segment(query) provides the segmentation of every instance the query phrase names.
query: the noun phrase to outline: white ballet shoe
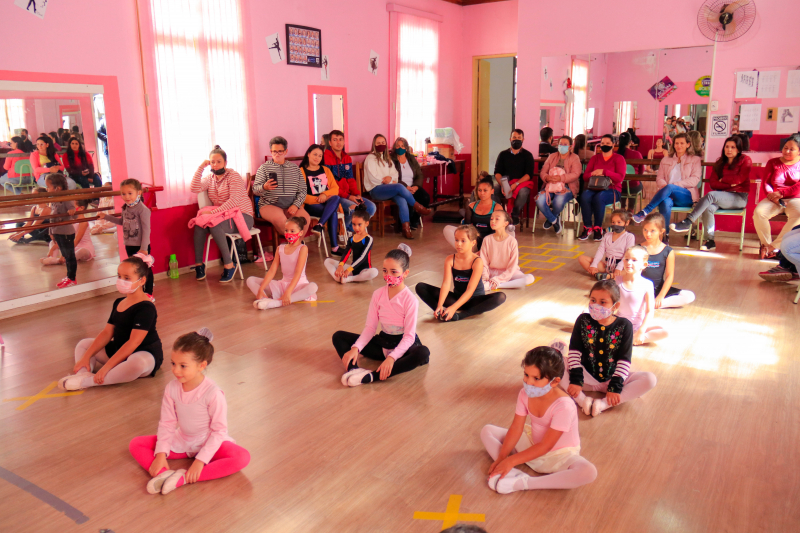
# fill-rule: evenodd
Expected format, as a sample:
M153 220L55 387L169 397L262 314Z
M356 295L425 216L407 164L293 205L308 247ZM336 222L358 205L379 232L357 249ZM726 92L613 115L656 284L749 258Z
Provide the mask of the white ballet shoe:
M166 470L155 477L151 478L146 485L146 489L149 494L154 494L161 493L163 485L167 478L173 475L175 471L171 470Z
M357 367L347 371L342 375L341 382L343 386L348 386L348 380L354 371L359 370L359 368Z
M527 483L526 483L528 476L520 471L513 473L513 470L507 475L496 483L496 491L500 494L509 494L521 490L527 490ZM518 482L522 487L517 487Z
M493 476L488 479L488 484L489 488L495 491L497 490L496 485L497 487L497 483L500 478L499 474L494 476Z
M177 488L177 484L184 475L186 473L186 469L180 469L175 471L167 478L163 482L161 490L161 494L165 495L173 491Z
M593 402L591 410L591 416L594 417L598 416L604 409L603 408L603 404L606 403L603 399L598 399Z
M277 308L282 306L282 300L276 300L268 298L264 298L259 300L255 300L253 304L256 309L263 310Z
M586 416L593 416L593 405L594 399L586 395L581 405L581 409Z
M93 381L94 374L87 372L82 372L80 373L68 376L59 380L58 386L63 390L70 391L82 390L91 386L84 386L83 383L84 379L91 378Z
M57 265L60 263L60 259L55 257L42 257L44 258L40 258L40 261L43 265L48 266L53 265Z
M350 374L347 380L347 385L350 387L354 387L362 385L362 380L364 376L370 374L371 371L364 369L359 368L355 369L348 374Z

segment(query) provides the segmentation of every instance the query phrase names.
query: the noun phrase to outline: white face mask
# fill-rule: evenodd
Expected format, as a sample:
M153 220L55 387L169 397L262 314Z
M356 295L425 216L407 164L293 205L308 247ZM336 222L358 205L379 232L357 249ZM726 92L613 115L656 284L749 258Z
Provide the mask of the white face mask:
M141 285L134 287L133 285L145 278L141 278L135 282L127 281L129 280L118 279L116 282L116 287L119 292L123 294L131 294L135 292Z

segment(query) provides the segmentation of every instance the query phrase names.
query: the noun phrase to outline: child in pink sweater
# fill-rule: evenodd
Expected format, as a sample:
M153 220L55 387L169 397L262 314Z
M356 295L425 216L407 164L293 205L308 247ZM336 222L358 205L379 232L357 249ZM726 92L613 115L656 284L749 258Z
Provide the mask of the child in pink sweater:
M130 451L135 459L151 476L146 488L149 494L167 494L186 484L220 478L236 473L248 465L250 460L250 453L236 443L227 433L227 405L224 394L215 383L204 375L203 371L212 360L214 351L211 341L214 335L204 327L198 332L193 332L180 337L175 341L171 357L173 373L177 379L167 385L162 402L161 417L156 435L135 437L130 444ZM194 460L188 469L172 470L167 460L193 458Z
M490 226L494 233L486 237L481 248L480 256L484 264L482 279L486 291L504 288L521 288L534 283L535 279L532 274L524 274L519 267L519 254L517 240L506 231L511 221L510 216L507 211L495 211L490 217Z
M619 277L622 273L622 259L626 251L635 244L635 236L627 230L631 216L627 210L617 209L612 212L609 230L603 236L593 259L586 255L577 257L581 267L598 280L602 280L612 277Z
M352 387L389 378L428 363L430 352L421 342L416 333L416 325L419 303L414 293L404 285L404 279L408 276L411 248L403 243L386 255L383 264L384 281L388 284L375 291L372 296L364 329L360 335L338 330L332 337L333 344L346 370L341 380L343 385ZM358 367L359 355L382 362L375 372ZM381 328L380 333L376 334L378 324Z

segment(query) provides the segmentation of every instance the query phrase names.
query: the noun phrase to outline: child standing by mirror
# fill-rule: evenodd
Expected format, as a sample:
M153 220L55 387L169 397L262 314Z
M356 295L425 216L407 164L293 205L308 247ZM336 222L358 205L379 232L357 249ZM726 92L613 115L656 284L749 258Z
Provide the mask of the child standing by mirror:
M50 236L58 247L65 261L67 276L57 284L57 288L66 288L76 285L77 261L75 254L75 228L73 224L66 224L49 228ZM75 202L68 200L53 202L49 204L49 212L42 215L70 215L55 218L52 222L65 222L73 220L76 211ZM68 185L65 177L59 173L51 173L46 176L45 181L47 192L68 191Z

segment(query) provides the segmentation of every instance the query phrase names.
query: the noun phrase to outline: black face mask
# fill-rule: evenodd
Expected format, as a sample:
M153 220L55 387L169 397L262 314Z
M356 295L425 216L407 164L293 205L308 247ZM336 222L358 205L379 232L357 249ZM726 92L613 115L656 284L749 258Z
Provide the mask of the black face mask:
M625 226L619 225L610 225L609 227L612 232L616 233L620 233L624 231L625 231Z
M607 153L613 149L613 146L603 145L601 145L600 148L602 152Z
M511 143L511 147L516 150L520 149L522 146L523 142L520 140L512 140Z
M223 167L223 168L215 170L212 170L213 173L219 176L224 174L226 170L227 169Z

